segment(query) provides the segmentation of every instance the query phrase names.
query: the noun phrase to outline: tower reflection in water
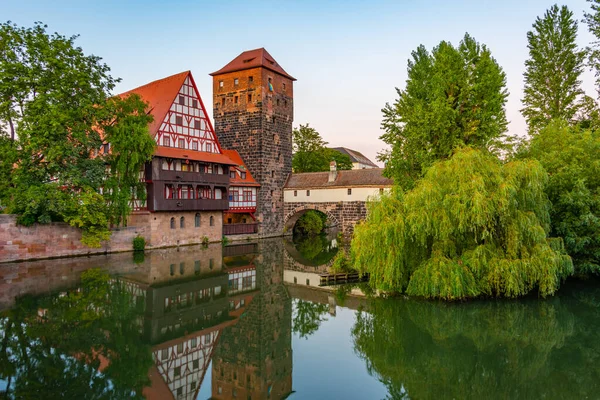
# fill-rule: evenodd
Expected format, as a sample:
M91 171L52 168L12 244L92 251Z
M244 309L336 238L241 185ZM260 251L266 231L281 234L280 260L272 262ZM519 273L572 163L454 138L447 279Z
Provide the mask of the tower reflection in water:
M174 250L151 254L151 260L147 260L133 273L122 277L128 284L132 293L140 300L145 299L144 340L151 344L154 363L149 373L151 385L142 392L149 399L196 399L202 385L209 385L204 380L212 361L211 397L215 399L278 399L287 397L292 392L291 299L283 283L283 248L280 240L266 240L256 244L233 245L224 247L211 246L200 251Z

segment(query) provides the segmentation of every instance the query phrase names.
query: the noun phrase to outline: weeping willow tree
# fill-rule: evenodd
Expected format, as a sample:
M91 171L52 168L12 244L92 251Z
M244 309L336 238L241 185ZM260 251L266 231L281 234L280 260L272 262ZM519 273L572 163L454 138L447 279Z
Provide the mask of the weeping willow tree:
M572 273L573 267L570 257L564 252L562 241L558 239L548 239L549 221L549 204L544 192L547 174L538 162L533 160L518 161L502 164L488 153L468 148L457 151L451 159L435 163L413 189L403 194L400 189L369 204L368 220L356 226L352 246L352 255L357 269L371 274L371 282L374 287L389 292L405 292L410 295L451 300L484 296L515 297L524 295L536 289L541 296L551 295L556 291L563 279Z

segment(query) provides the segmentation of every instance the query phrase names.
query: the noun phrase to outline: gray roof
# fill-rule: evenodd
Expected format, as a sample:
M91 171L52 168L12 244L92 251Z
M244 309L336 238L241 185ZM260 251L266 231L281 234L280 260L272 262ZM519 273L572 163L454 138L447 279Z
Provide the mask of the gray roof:
M373 187L390 187L394 183L391 179L384 177L382 168L367 169L345 170L337 171L337 177L333 182L329 182L329 172L293 173L289 176L284 189L302 189L315 188L338 187L356 187L360 186Z
M363 164L368 165L374 168L378 168L378 166L365 156L361 153L355 150L350 149L343 147L336 147L331 149L347 155L350 157L351 162L355 163L359 163Z

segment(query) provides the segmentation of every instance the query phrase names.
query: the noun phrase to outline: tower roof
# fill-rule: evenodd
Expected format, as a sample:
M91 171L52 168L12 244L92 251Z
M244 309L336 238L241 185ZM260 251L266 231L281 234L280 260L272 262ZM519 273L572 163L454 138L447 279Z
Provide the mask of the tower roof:
M246 51L242 53L222 68L219 70L210 74L212 76L233 72L255 68L262 67L271 70L294 81L297 80L287 73L267 51L264 47L257 49Z
M165 117L176 97L187 76L190 75L190 71L186 71L161 79L151 82L118 95L123 98L132 93L138 94L141 98L149 104L148 112L152 114L154 118L153 122L149 126L149 131L151 135L155 134L161 125Z

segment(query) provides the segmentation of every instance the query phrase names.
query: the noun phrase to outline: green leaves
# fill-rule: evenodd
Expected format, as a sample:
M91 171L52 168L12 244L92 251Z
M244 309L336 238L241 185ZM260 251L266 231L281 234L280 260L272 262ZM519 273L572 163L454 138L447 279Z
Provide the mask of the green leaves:
M523 102L525 106L521 111L529 124L529 133L537 133L553 119L559 118L574 123L577 114L583 106L582 102L584 93L581 87L580 75L583 71L586 52L577 47L577 20L573 18L573 13L565 6L554 5L545 13L543 18L538 17L533 25L533 30L527 33L529 53L530 57L526 62L525 85Z
M503 165L491 154L466 147L457 151L451 159L435 163L413 189L404 193L397 189L391 194L369 204L368 220L356 226L352 243L352 254L358 270L371 273L371 283L378 289L393 292L406 292L411 295L452 300L483 296L519 297L535 289L542 297L554 293L563 279L573 272L571 260L559 245L549 246L547 238L549 204L544 192L547 175L539 163L531 160L513 162Z
M310 172L329 171L331 161L336 161L337 166L337 170L348 170L352 169L352 163L348 155L336 151L325 147L328 143L323 140L318 132L313 128L309 127L309 124L303 125L301 123L300 127L293 130L293 152L292 165L294 172L298 173L305 172Z
M495 151L503 148L502 140L507 124L504 108L507 96L505 75L485 45L481 45L467 34L457 48L444 40L430 53L422 45L413 52L408 64L408 78L404 90L397 89L399 98L391 105L387 103L382 111L384 116L382 126L386 133L381 136L382 140L391 146L391 150L380 154L380 160L386 163L386 174L405 190L412 188L416 182L435 161L449 158L455 149L464 146Z

